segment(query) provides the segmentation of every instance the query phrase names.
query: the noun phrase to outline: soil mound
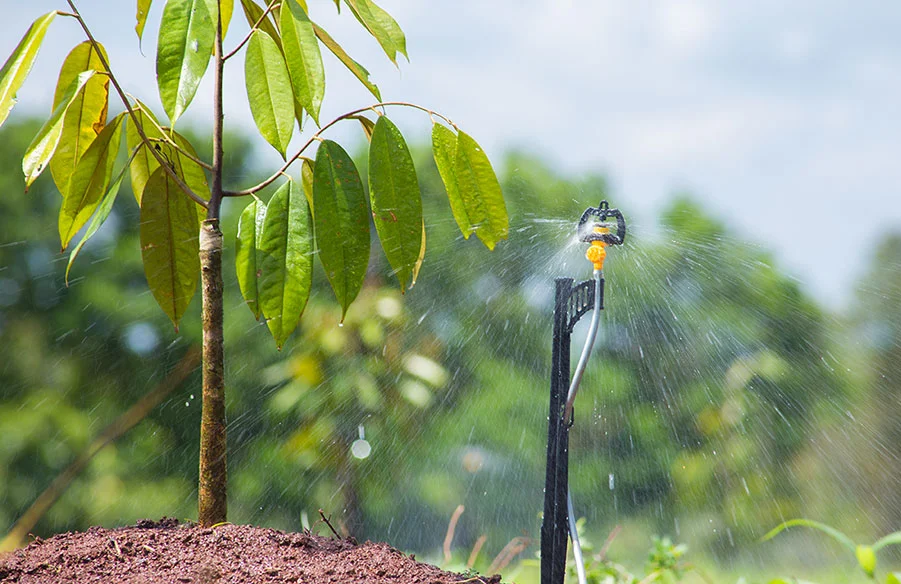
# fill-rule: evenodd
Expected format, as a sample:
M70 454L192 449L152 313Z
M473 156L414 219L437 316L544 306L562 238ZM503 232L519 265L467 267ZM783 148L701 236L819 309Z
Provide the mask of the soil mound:
M177 520L164 519L158 522L145 520L132 527L114 529L92 528L85 532L60 534L45 540L39 538L24 548L0 557L0 581L27 584L65 583L180 584L340 583L397 584L498 584L500 577L474 578L441 570L434 566L422 563L385 544L373 543L358 544L352 540L326 538L308 533L286 533L278 530L226 524L211 529L179 524Z

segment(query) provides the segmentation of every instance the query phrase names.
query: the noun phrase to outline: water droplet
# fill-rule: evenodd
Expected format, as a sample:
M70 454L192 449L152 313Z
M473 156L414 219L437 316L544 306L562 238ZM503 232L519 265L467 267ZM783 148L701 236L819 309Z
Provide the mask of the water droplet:
M614 490L615 484L615 478L613 473L608 474L608 485L610 490Z
M343 328L344 327L344 323L343 322L339 322L338 324L338 328L339 327Z
M198 52L199 50L199 44L197 40L193 40L191 44L191 47L194 52Z

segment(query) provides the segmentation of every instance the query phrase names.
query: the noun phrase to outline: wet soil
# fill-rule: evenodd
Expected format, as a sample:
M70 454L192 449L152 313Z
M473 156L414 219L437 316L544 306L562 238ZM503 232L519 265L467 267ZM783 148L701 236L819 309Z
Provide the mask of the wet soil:
M444 571L416 560L385 544L368 542L360 545L349 539L328 538L308 533L287 533L276 530L248 526L226 525L210 528L179 524L177 520L164 519L158 522L144 520L132 527L114 529L92 528L85 532L60 534L45 540L38 538L23 549L0 556L0 582L28 584L66 583L179 584L309 583L438 584L497 584L501 577L475 578Z

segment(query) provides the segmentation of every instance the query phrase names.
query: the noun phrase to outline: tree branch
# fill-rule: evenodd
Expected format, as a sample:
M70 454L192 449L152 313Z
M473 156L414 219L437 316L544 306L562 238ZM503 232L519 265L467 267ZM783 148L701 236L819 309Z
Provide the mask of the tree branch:
M142 141L164 170L186 195L204 208L208 208L208 202L192 191L182 180L161 154L152 145L126 95L112 71L110 66L99 47L99 43L95 39L77 8L72 0L66 0L73 12L72 16L78 21L97 54L99 59L124 105Z
M320 140L320 136L329 128L339 122L350 118L364 112L372 110L381 115L375 108L389 106L397 106L413 108L427 113L432 117L438 117L454 128L459 129L449 118L422 106L407 102L391 101L393 102L382 102L348 112L332 120L323 126L304 143L296 153L286 161L282 167L268 178L253 187L239 191L225 191L221 194L225 197L236 197L252 195L267 187L285 173L294 162L301 158L304 151L315 141Z
M276 7L281 6L281 3L276 0L271 0L271 1L261 16L251 28L247 35L245 37L234 49L224 56L222 60L226 61L235 55L249 40L254 32L259 29L259 27L263 21L267 18L268 14Z

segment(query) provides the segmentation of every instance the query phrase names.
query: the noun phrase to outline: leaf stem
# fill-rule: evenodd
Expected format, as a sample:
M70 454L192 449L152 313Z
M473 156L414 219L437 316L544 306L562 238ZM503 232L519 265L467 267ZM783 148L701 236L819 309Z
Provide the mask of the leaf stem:
M244 38L235 48L224 56L221 60L226 61L235 55L250 39L253 33L258 30L263 21L267 18L268 14L276 7L280 6L282 4L276 0L271 0L266 9Z
M424 107L413 103L397 101L389 102L381 102L351 111L341 115L324 125L305 142L293 156L288 159L282 167L268 178L253 187L239 191L226 191L222 192L222 197L236 197L252 195L267 187L284 174L293 163L302 157L303 152L315 141L321 140L320 136L329 128L339 122L368 111L379 113L375 108L389 106L397 106L413 108L424 112L432 116L436 116L457 130L456 125L446 116Z
M139 101L135 100L137 104L136 108L147 114L147 118L159 132L163 138L147 138L151 142L162 142L169 145L179 153L207 170L212 171L213 168L212 164L206 162L191 154L178 145L175 141L170 138L169 133L163 127L159 125L149 112L145 111Z
M110 65L100 49L99 44L94 37L80 13L72 0L66 0L72 11L72 15L79 23L97 55L126 109L141 139L160 165L185 194L204 208L208 207L208 202L192 191L182 180L161 154L154 149L125 93L111 69Z

